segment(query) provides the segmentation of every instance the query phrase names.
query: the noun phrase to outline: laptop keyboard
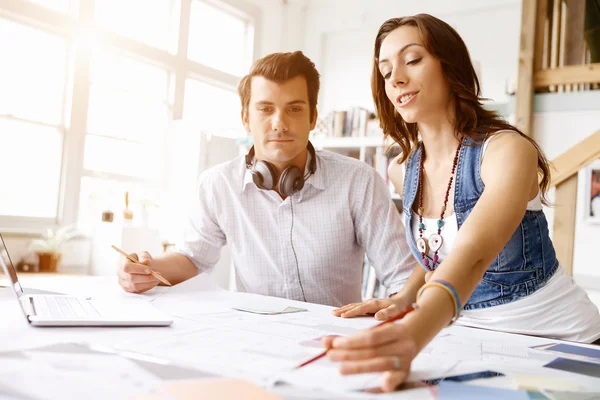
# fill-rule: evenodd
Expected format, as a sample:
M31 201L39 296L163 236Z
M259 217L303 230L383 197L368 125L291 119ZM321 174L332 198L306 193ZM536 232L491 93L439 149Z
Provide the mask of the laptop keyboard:
M36 311L36 315L46 317L50 317L56 319L87 319L100 316L100 315L87 299L68 296L33 296L33 302Z

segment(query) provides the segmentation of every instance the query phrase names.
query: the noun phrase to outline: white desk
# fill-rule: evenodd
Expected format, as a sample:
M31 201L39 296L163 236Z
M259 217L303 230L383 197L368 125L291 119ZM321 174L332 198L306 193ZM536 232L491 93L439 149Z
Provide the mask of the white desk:
M195 330L203 321L177 318L171 327L153 328L35 328L28 325L11 291L1 287L0 292L0 351L9 351L67 342L86 343L122 349L135 348L137 352L145 347L135 345L144 342L153 343L167 337L186 334ZM455 344L445 342L450 336L438 338L425 351L436 357L451 357L455 353L468 358L468 353L474 350L473 360L478 361L481 367L481 346L471 346L476 342L485 341L489 350L490 345L497 347L484 357L487 369L495 370L506 373L530 373L533 365L541 366L546 361L557 357L543 355L538 359L526 359L521 356L513 357L511 353L523 352L527 347L560 341L453 326L443 331L440 336L450 334ZM58 277L54 278L22 279L24 287L33 285L38 289L70 294L91 296L104 295L127 297L132 295L123 292L117 284L115 277ZM588 390L596 389L600 392L600 379L562 371L544 368L543 375L577 382ZM330 313L331 307L290 301L290 305L308 308L309 312L295 315L308 318L312 315L322 318L333 318ZM307 398L307 394L301 388L297 391L288 389L277 390L287 398ZM511 380L507 377L487 379L490 383L511 387ZM172 362L190 366L189 361L173 352ZM415 398L399 392L393 395L378 398ZM333 398L314 392L310 392L317 398ZM210 360L203 360L202 366L210 366ZM466 358L463 364L469 364ZM357 327L361 325L357 319Z

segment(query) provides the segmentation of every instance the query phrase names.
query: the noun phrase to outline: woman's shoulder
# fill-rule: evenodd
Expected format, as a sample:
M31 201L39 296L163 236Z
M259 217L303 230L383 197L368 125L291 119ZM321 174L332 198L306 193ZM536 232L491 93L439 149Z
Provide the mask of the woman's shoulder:
M485 162L486 156L489 154L493 154L505 156L515 155L520 156L529 156L533 157L534 155L537 161L537 150L532 142L517 131L505 129L507 130L500 130L492 133L483 141L483 152L482 163Z

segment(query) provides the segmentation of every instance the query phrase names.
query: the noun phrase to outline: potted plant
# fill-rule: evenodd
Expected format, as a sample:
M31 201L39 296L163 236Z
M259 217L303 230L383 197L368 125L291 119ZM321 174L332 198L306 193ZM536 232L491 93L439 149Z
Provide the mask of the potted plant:
M38 264L40 272L55 272L62 255L61 251L64 244L75 237L80 235L73 225L69 225L56 230L48 229L41 239L33 239L29 245L29 249L37 254L39 263Z

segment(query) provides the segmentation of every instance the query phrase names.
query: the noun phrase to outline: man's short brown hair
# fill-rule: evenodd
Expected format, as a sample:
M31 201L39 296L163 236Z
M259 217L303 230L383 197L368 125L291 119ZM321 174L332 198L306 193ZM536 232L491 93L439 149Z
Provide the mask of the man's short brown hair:
M301 75L306 78L307 83L310 112L310 118L313 119L317 104L319 88L320 88L320 76L313 62L300 51L295 52L279 53L274 53L266 56L254 62L248 75L244 76L239 83L238 88L238 93L241 100L243 113L247 114L251 95L251 81L254 76L261 76L269 80L277 82L283 82Z

